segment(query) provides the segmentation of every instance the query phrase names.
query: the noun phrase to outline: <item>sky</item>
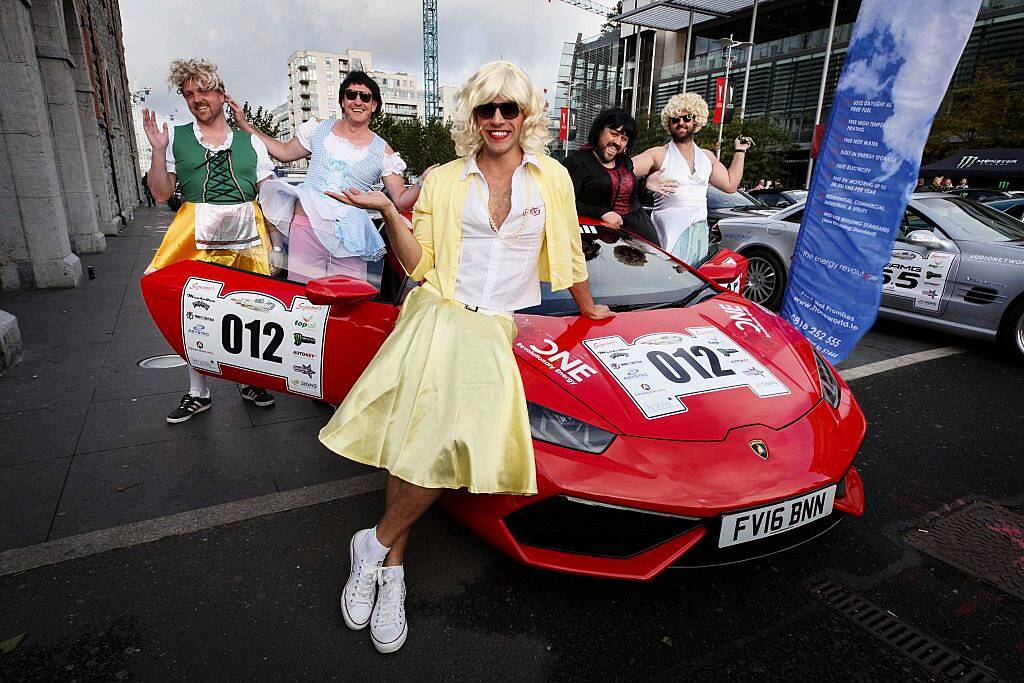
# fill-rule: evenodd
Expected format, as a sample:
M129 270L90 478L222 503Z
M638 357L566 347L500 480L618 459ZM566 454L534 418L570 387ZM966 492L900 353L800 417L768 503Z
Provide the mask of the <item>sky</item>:
M341 51L349 48L373 51L373 68L410 72L423 87L422 12L420 0L204 0L120 0L128 75L133 89L152 88L145 105L164 115L176 112L175 124L192 120L180 96L169 90L165 80L171 59L203 56L217 63L231 97L270 109L287 100L287 58L292 52L303 49ZM457 86L483 63L502 58L520 65L552 98L563 44L574 41L579 31L584 38L598 34L603 18L557 0L438 0L439 84Z

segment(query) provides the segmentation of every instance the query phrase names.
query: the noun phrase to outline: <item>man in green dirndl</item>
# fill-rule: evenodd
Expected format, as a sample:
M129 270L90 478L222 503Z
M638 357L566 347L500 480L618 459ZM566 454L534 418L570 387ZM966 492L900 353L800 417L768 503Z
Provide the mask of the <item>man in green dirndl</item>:
M381 192L346 191L335 198L352 205L382 212L392 248L412 278L424 283L409 294L394 330L319 437L323 443L340 455L390 471L384 514L375 527L357 532L350 541L350 573L340 601L345 622L352 630L370 626L373 645L381 652L393 652L403 645L407 636L403 555L411 526L446 489L465 488L474 493L536 494L536 475L525 395L512 347L517 333L512 312L541 303L540 280L550 281L552 290L569 289L584 317L602 319L614 315L606 306L595 304L589 290L571 179L562 165L545 155L548 134L543 95L520 68L501 60L483 66L458 91L453 135L460 158L432 171L413 210L413 230Z

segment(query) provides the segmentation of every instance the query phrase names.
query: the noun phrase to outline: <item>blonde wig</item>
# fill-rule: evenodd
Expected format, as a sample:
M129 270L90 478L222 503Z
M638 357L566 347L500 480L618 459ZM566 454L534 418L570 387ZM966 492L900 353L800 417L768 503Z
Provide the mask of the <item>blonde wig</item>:
M464 83L456 95L456 106L453 118L452 136L457 154L461 157L476 155L483 143L480 127L473 112L476 107L490 102L498 96L518 104L524 116L520 137L520 145L525 153L535 155L546 155L546 147L550 137L546 117L546 103L542 93L521 68L507 61L494 61L483 66Z
M702 97L695 93L684 93L673 96L668 102L661 113L662 124L666 131L670 131L669 118L681 116L684 111L695 116L696 126L694 133L704 127L708 123L709 110L708 105Z
M187 80L192 80L204 90L216 90L224 92L225 88L224 82L217 73L217 66L208 60L202 59L180 59L172 61L168 78L169 85L180 93L183 85Z

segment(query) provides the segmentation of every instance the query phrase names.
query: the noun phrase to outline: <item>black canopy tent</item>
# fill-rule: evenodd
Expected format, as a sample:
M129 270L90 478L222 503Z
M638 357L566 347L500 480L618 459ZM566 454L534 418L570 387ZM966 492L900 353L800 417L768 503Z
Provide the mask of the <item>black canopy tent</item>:
M1024 179L1024 149L1014 149L996 148L994 149L964 149L937 162L921 167L921 174L925 177L939 175L998 180Z

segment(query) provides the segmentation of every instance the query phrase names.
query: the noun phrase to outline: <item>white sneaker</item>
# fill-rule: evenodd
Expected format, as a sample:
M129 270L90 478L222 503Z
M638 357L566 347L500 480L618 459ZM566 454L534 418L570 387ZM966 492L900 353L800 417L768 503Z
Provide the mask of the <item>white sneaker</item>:
M404 569L401 565L394 567L384 567L379 570L378 598L372 612L371 635L374 647L381 653L391 653L401 648L406 640L408 633L404 604L406 593L404 578Z
M374 608L374 603L377 584L377 573L385 557L376 559L364 550L367 534L374 533L374 529L365 529L355 533L350 541L350 575L344 587L340 602L344 620L349 629L358 630L365 628L369 621Z

